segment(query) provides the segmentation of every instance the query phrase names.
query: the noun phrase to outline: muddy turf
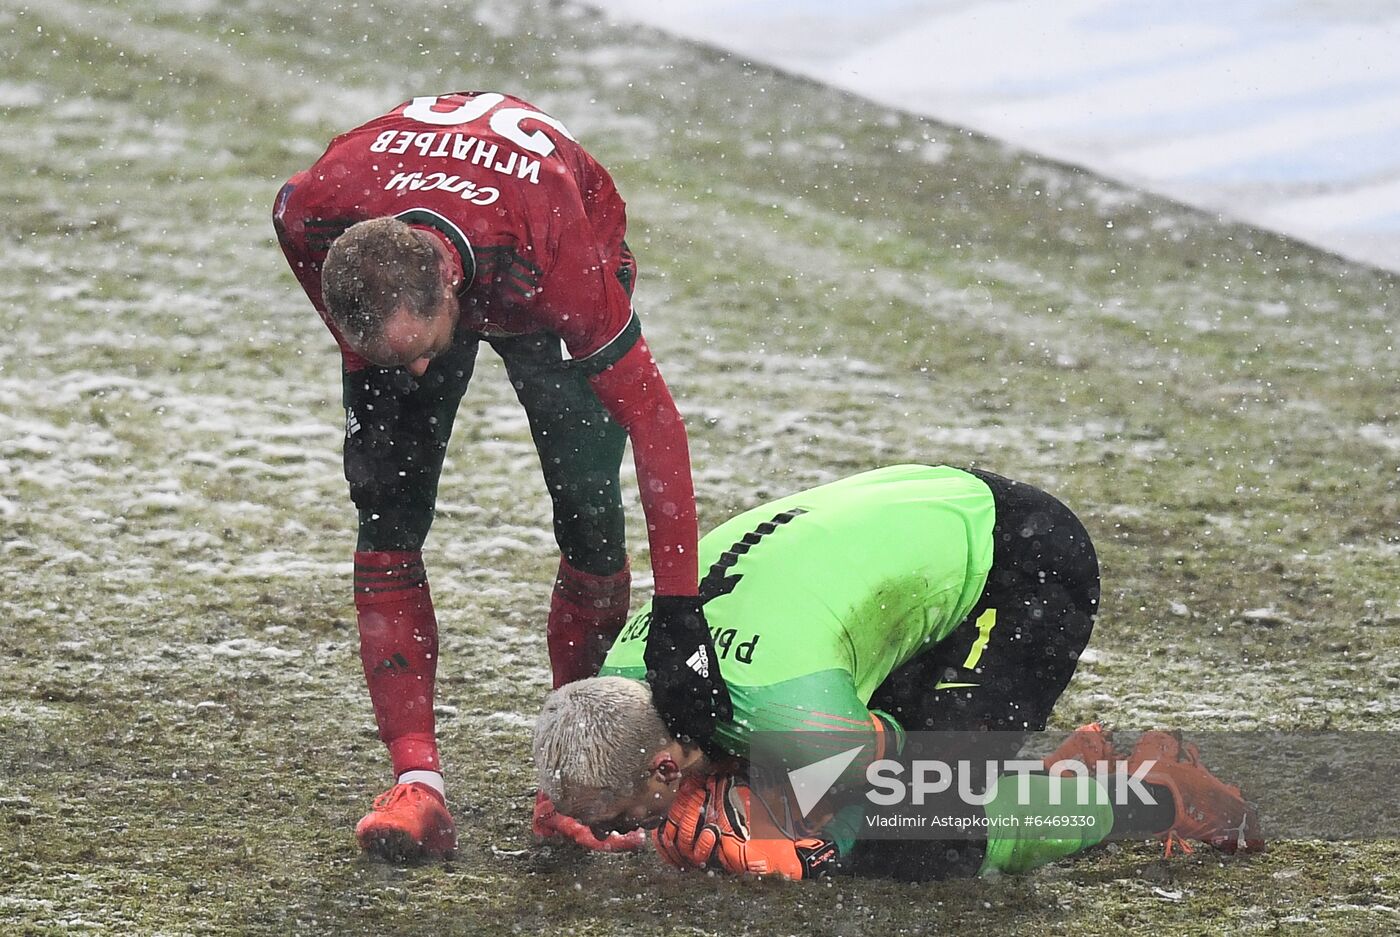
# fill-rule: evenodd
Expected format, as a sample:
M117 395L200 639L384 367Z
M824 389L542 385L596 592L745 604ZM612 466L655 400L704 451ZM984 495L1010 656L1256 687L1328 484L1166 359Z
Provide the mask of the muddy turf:
M1096 717L1129 727L1400 729L1400 435L1396 279L1009 149L649 32L613 25L574 3L338 3L307 14L282 3L0 2L0 197L4 203L0 388L0 929L4 934L866 934L1381 933L1400 927L1400 850L1394 842L1278 842L1265 856L1232 862L1206 849L1164 862L1156 844L1114 846L1018 879L907 886L877 881L802 885L671 874L650 854L609 859L531 842L528 731L547 682L542 620L555 556L529 434L497 362L486 352L458 422L428 556L443 631L438 719L463 846L455 862L403 868L364 860L351 840L352 825L389 778L360 676L348 585L353 520L340 474L336 352L276 251L268 214L280 180L313 161L332 134L413 95L476 87L517 92L560 117L613 171L630 207L644 328L689 419L702 521L707 527L759 499L899 459L975 464L1049 488L1081 513L1101 549L1106 601L1090 651L1055 715L1060 728ZM636 497L629 515L640 599L650 590Z

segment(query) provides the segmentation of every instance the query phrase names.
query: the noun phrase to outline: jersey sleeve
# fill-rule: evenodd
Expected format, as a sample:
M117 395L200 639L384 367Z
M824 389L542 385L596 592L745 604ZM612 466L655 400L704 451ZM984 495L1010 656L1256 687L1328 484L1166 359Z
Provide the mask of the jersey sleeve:
M594 373L607 365L590 359L600 355L617 361L631 346L623 347L632 315L631 295L622 278L631 274L621 237L622 219L588 215L581 192L572 189L552 207L544 233L544 250L536 255L542 269L536 302L537 313L543 326L561 337L573 360Z
M279 191L274 203L273 224L283 253L295 277L340 349L345 373L352 373L366 368L369 363L350 348L327 314L321 290L321 267L325 254L324 250L314 250L307 232L299 189L308 174L303 172L292 177Z
M625 354L604 370L589 377L590 384L613 419L626 430L631 441L642 507L646 518L655 592L659 595L696 595L698 588L698 527L687 434L682 418L639 330Z

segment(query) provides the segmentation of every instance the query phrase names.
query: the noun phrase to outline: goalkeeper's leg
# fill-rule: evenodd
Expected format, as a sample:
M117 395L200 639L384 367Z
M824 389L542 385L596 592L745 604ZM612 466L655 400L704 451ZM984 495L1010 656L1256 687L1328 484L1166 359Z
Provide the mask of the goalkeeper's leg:
M1053 706L1069 682L1092 630L1100 595L1097 556L1079 518L1055 498L1031 486L980 471L974 473L991 487L997 514L994 530L993 564L984 593L966 620L936 647L892 674L871 699L871 707L888 711L910 732L962 733L942 737L939 757L948 761L1005 761L1017 755L1026 733L1044 730ZM1019 867L1028 861L1023 850L1005 862L1006 844L995 836L933 841L863 841L857 844L850 864L856 871L914 879L943 878L978 874L987 862ZM1077 833L1057 843L1037 843L1036 858L1049 858L1082 849L1105 836L1113 817L1102 818L1099 803L1078 805L1096 811L1087 839ZM983 808L947 802L945 813L963 814L981 830L990 830L993 814L1007 815L1011 801L999 796ZM1055 814L1077 807L1073 799L1051 805L1052 791L1059 781L1043 777L1035 782L1031 808ZM994 779L972 778L972 789L986 789ZM961 744L962 752L947 749Z

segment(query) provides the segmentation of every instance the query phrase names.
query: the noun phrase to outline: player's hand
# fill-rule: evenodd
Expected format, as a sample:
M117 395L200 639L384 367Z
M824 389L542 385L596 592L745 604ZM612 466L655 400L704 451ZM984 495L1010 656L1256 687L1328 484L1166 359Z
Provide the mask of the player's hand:
M718 722L732 719L732 702L722 674L699 596L657 596L653 598L651 618L644 657L655 706L672 734L679 740L704 745L711 740Z
M623 834L614 832L601 839L594 834L590 828L578 820L559 813L543 791L538 791L532 825L532 830L537 837L544 838L558 836L590 850L602 852L618 852L633 851L645 844L645 831L640 829Z
M711 778L715 788L709 799L720 831L714 856L722 869L737 874L773 875L795 880L816 878L828 871L839 855L835 842L820 835L813 835L791 838L774 832L770 838L753 838L749 820L752 801L750 787L741 778Z
M788 879L816 878L828 871L839 855L835 842L820 835L805 836L794 839L779 835L769 839L753 839L749 822L751 788L740 778L715 774L701 782L685 781L656 835L657 849L664 861L679 868L718 868L736 874L776 875Z
M666 816L654 834L654 842L660 858L669 865L682 870L706 868L712 861L719 832L718 828L707 821L708 806L710 793L706 779L684 778L681 783L676 796Z

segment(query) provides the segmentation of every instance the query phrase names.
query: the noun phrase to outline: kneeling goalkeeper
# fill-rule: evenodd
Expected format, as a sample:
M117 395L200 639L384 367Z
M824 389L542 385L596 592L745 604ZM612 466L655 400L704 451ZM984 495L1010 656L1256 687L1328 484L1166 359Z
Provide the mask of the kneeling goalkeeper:
M1043 729L1090 636L1100 594L1097 557L1085 528L1065 505L1036 488L983 471L900 464L854 476L751 509L717 528L700 542L701 596L720 660L691 658L697 672L719 666L733 702L733 717L706 740L677 740L669 734L650 701L643 655L649 615L645 607L623 628L598 677L565 685L548 696L535 731L534 750L541 788L565 812L601 832L651 828L661 856L673 865L806 878L837 868L914 880L1026 870L1099 843L1115 827L1178 841L1197 838L1228 849L1258 846L1254 815L1236 789L1223 784L1200 765L1194 748L1163 732L1147 732L1126 759L1094 725L1076 731L1049 760L1118 763L1139 774L1151 798L1128 803L1062 807L1056 777L1033 775L1029 799L1014 785L996 786L986 817L1062 815L1068 810L1097 810L1094 821L1055 838L1020 832L1015 824L985 824L986 838L954 841L855 841L860 822L846 811L785 838L749 838L744 770L754 732L783 732L812 740L811 760L864 745L848 776L864 776L864 766L900 749L906 731L998 732L1005 740Z

